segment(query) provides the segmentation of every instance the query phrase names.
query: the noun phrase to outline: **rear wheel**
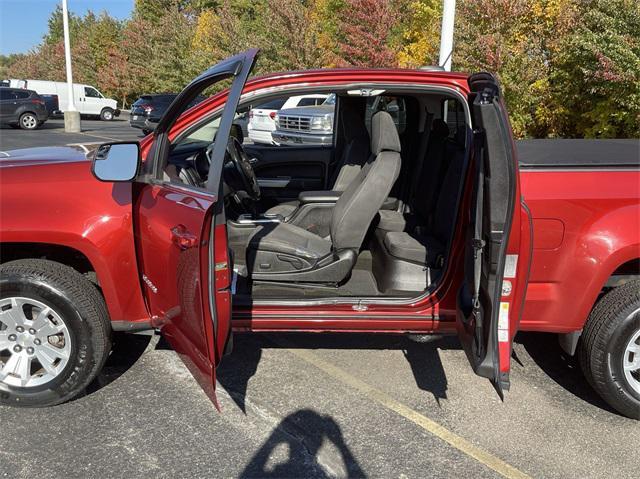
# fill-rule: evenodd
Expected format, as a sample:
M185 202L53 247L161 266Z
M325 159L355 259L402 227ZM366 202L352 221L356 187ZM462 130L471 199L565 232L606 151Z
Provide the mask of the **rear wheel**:
M39 407L55 405L71 399L81 393L101 369L110 351L110 324L103 298L93 284L89 280L72 268L52 261L31 259L8 262L0 266L0 404L27 407Z
M614 408L621 413L631 418L640 419L640 281L632 281L607 293L594 308L584 329L579 351L579 358L582 369L587 379L597 392Z
M35 114L30 112L26 112L21 115L19 119L19 125L21 129L28 130L35 130L38 126L38 120Z
M101 111L100 115L100 119L104 121L109 121L113 120L114 116L114 111L110 108L105 108Z

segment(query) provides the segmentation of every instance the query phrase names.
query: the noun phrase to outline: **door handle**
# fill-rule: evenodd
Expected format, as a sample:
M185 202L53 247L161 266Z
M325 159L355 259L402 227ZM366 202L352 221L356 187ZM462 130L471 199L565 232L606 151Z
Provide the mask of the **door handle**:
M172 243L179 247L182 250L184 250L197 246L198 242L198 238L187 230L187 229L184 225L180 224L175 226L171 230L171 237Z
M259 160L258 159L258 158L253 157L248 160L251 165L253 165L257 164Z

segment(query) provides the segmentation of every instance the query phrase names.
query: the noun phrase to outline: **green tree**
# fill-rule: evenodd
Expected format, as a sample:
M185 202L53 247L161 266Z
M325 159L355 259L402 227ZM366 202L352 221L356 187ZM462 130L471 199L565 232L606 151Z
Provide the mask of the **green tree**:
M590 0L579 3L579 15L576 28L560 42L559 53L553 62L550 80L555 111L558 134L565 136L592 137L640 137L640 4L634 0Z

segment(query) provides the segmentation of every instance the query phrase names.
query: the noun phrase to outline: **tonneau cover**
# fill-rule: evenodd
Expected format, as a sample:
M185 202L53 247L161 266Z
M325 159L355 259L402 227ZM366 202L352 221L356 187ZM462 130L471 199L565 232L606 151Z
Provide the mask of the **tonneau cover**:
M517 146L520 168L619 168L640 167L640 139L536 139L534 140L520 140L516 142Z

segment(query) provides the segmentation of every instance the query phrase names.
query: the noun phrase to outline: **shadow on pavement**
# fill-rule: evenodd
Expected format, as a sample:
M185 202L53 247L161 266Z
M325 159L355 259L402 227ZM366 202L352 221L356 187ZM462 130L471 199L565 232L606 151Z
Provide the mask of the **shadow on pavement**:
M239 477L282 478L315 477L333 477L335 473L340 476L351 477L367 477L356 459L346 444L340 426L332 417L322 415L313 410L303 409L289 415L283 419L267 440L256 453ZM333 445L340 455L337 461L322 457L321 447L328 443ZM278 455L274 456L274 452L282 447L286 448L286 462L277 462ZM343 469L338 472L334 469Z
M304 349L393 350L402 350L410 366L417 385L420 389L431 394L439 404L441 399L447 399L447 380L439 354L440 349L461 349L456 337L433 337L430 341L423 343L416 342L403 335L381 335L340 333L336 334L270 334L235 334L233 353L225 358L217 371L217 378L221 385L227 390L234 401L242 411L246 413L245 399L249 381L257 371L263 349L283 348Z
M86 394L91 394L106 386L116 380L125 373L138 361L154 338L153 334L138 334L114 333L112 337L112 350L102 370L94 380L86 389Z
M538 367L550 378L570 393L594 406L618 415L591 387L581 371L576 357L572 357L566 354L559 345L556 334L546 333L530 333L520 332L516 337L516 342L521 344Z

